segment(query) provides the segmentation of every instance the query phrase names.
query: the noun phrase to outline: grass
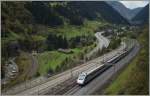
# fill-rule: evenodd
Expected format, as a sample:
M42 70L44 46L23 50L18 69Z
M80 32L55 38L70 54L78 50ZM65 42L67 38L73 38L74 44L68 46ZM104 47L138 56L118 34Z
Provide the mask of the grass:
M72 60L72 64L75 59L78 60L81 58L81 54L82 56L85 52L86 51L84 50L89 51L94 47L94 44L92 44L92 45L81 48L77 48L71 49L73 52L74 53L66 54L61 52L55 51L47 51L42 53L38 53L37 58L38 58L39 68L39 73L42 75L46 74L49 69L53 70L54 72L58 66L61 67L61 66L66 60L67 59Z
M114 94L112 95L120 94L124 94L128 95L131 94L138 95L136 94L141 95L139 94L144 95L148 95L148 82L149 82L148 78L149 78L148 74L149 69L148 65L149 67L148 58L148 30L144 30L143 32L138 39L138 40L143 47L142 48L136 57L128 66L124 71L120 73L120 75L112 82L113 83L109 85L107 89L106 87L105 93L108 94Z
M38 55L38 61L40 65L39 69L39 73L42 74L46 74L49 69L55 70L58 65L59 67L61 63L64 59L65 61L65 58L69 57L65 54L57 51L47 51L49 52L45 52Z
M82 48L78 48L72 49L74 53L72 54L66 54L56 51L49 51L42 53L38 54L38 61L40 65L39 69L39 73L42 74L46 74L49 69L53 70L54 71L56 70L57 66L61 66L61 65L66 59L67 58L71 59L72 60L77 57L78 60L80 56L80 55L84 53L86 49L88 51L91 49L92 49L93 45L92 46L88 46L87 49L86 47ZM85 21L84 24L85 25L79 26L70 25L66 24L60 27L55 28L57 29L51 28L49 28L49 32L55 32L56 34L65 36L68 39L73 38L77 36L85 36L89 35L90 36L94 36L94 31L100 27L104 26L106 24L103 24L98 21Z
M123 85L125 85L128 81L129 80L131 79L129 74L132 73L133 69L136 67L136 63L138 59L137 58L132 62L133 63L129 65L128 68L124 69L126 70L124 71L118 76L116 80L115 79L111 86L107 88L106 93L109 94L117 94L121 93L121 90L125 88L124 87Z
M78 61L80 58L81 60L82 55L86 53L92 49L94 46L95 48L94 44L92 45L81 48L76 48L72 49L73 53L71 54L66 54L56 51L48 51L41 53L40 52L37 56L39 65L38 73L39 71L40 75L46 74L49 69L55 71L59 65L61 67L65 60L68 59L69 59L71 63L74 63L76 59ZM58 35L62 35L69 39L79 36L94 36L95 31L100 27L102 27L106 25L106 23L103 23L99 21L91 21L85 20L84 24L79 26L71 25L67 24L54 28L48 28L48 32L47 31L47 27L43 29L46 29L46 31L41 31L46 33L43 35L44 34L40 32L40 33L38 34L42 36L36 36L32 37L34 41L35 40L41 40L45 39L48 35L48 33L56 33ZM23 81L30 78L27 75L27 74L26 70L29 69L30 64L31 66L31 62L30 58L27 53L23 52L25 53L21 53L20 56L18 56L16 63L18 64L19 70L20 71L19 75L15 80L11 81L11 84L7 87L14 85ZM4 38L2 38L2 44L3 46L11 41L15 42L19 42L16 40L20 39L21 36L22 38L22 34L16 34L15 32L11 32L8 37ZM41 29L43 28L38 27Z

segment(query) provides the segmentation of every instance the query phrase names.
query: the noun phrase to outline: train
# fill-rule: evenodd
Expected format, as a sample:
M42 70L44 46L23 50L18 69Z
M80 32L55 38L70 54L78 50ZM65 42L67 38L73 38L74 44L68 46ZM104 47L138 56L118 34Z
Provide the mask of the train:
M78 80L77 78L77 83L80 85L85 85L86 84L93 79L99 74L103 72L110 67L111 67L111 65L107 65L103 64L99 66L92 70L87 72L83 72L80 74L79 75Z
M89 71L90 70L84 71L86 72L81 72L78 77L77 80L77 84L81 86L84 86L85 85L97 76L99 75L106 70L112 66L114 65L112 64L115 64L127 55L134 47L133 45L132 47L128 48L126 48L113 57L97 67Z

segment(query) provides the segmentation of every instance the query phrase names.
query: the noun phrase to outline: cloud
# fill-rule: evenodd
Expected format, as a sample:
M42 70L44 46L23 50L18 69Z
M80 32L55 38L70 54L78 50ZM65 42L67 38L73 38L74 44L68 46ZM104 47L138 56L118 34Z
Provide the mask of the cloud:
M149 1L118 1L124 4L127 8L133 9L139 7L143 7L149 3Z

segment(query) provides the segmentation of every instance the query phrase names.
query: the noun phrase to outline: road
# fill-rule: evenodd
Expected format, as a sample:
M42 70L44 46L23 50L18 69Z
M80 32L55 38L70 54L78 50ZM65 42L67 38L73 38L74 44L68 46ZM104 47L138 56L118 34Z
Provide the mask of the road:
M104 33L102 32L96 32L95 35L96 39L97 37L98 42L96 47L91 51L87 54L86 55L87 58L89 58L96 54L98 51L104 49L102 48L107 48L110 42L109 39L108 39L100 34Z
M107 48L108 47L110 42L109 39L105 38L107 37L102 36L102 33L104 32L97 32L95 35L99 41L99 44L103 44L99 47L101 48L100 50L102 50L103 47L104 49L104 47Z
M95 94L96 91L101 91L99 92L100 94L103 90L102 88L109 82L111 82L111 79L118 74L118 72L128 64L131 60L132 59L133 59L138 52L140 48L139 44L136 41L136 44L133 50L124 58L118 62L112 67L105 71L96 78L86 85L87 86L82 87L77 85L71 89L66 92L65 94L68 95L88 95Z

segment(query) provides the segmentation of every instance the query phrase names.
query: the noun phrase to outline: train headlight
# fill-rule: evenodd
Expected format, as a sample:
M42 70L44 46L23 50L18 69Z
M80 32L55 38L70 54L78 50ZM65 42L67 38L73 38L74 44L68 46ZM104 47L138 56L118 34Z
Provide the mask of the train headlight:
M79 80L78 78L77 83L82 85L84 82L84 80Z

